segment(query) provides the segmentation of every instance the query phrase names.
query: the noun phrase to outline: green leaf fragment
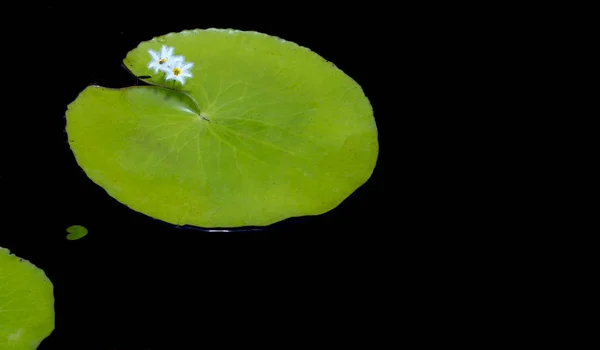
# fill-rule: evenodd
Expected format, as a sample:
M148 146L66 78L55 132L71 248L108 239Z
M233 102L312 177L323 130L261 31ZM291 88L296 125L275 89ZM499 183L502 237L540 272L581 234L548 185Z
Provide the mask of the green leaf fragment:
M65 237L69 240L77 240L87 235L88 234L88 230L84 227L79 225L75 225L68 227L66 231L70 233Z
M0 350L25 350L36 349L43 339L50 335L55 326L53 285L42 270L27 261L12 255L8 249L0 247Z
M136 76L151 76L150 83L173 87L147 67L150 57L147 50L159 50L162 45L173 46L177 55L184 55L186 60L193 63L192 76L183 86L176 84L185 94L158 86L111 89L94 86L87 87L69 107L67 113L67 131L71 148L79 164L90 178L117 200L135 210L172 224L215 227L265 226L290 217L321 214L337 206L371 176L378 154L377 130L370 103L357 83L332 64L308 49L288 41L260 33L229 30L195 30L162 36L142 43L128 54L124 62Z

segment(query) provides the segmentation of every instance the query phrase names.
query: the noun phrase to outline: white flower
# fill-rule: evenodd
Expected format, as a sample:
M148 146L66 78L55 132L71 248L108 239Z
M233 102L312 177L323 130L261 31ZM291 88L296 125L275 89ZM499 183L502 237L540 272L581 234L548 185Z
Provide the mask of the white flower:
M163 44L160 53L152 50L148 50L148 51L152 58L148 66L149 69L154 69L156 74L163 67L172 65L179 61L183 61L183 56L173 56L173 47L168 47Z
M194 76L188 71L193 67L193 63L188 62L184 62L184 60L176 60L172 65L160 68L166 73L166 80L174 80L179 81L182 85L185 84L185 79Z

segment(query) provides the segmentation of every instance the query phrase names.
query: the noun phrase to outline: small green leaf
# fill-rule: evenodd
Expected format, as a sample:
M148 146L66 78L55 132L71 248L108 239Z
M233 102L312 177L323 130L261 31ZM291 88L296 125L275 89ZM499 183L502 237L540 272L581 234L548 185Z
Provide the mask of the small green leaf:
M36 349L43 339L50 335L54 328L54 304L53 285L42 270L27 261L12 255L8 249L0 247L0 350L27 350Z
M290 217L322 214L334 208L370 178L378 156L378 134L370 103L358 84L334 65L310 50L294 43L261 33L213 29L187 31L163 36L144 42L127 54L124 63L137 76L151 76L150 83L163 86L130 87L118 90L93 86L86 88L67 109L67 129L71 147L78 163L90 178L120 202L139 212L173 224L209 227L265 226ZM164 80L164 76L148 68L151 57L147 50L159 51L162 45L173 46L175 53L194 65L185 85Z
M75 225L68 227L66 231L70 233L65 237L69 240L77 240L87 235L88 234L88 230L84 227L79 225Z

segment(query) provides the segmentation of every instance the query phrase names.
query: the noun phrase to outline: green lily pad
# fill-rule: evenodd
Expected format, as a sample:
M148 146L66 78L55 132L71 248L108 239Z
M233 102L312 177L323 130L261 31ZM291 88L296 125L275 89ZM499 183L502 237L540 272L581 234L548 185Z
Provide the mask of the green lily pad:
M54 330L54 304L53 285L42 270L27 261L12 255L8 249L0 247L0 349L7 350L24 350L37 349L38 345Z
M334 208L369 179L375 166L378 153L377 129L369 101L358 84L334 65L310 50L288 41L257 32L209 29L172 33L144 42L127 54L124 62L136 76L152 76L146 81L155 86L112 89L90 85L69 106L66 114L69 143L78 163L92 180L106 190L108 194L134 210L173 224L206 227L264 226L292 217L321 214ZM147 66L150 60L149 50L159 51L162 45L172 46L176 53L195 65L184 85L168 81Z
M88 229L80 225L73 225L69 227L66 230L69 234L65 237L69 240L77 240L87 235L88 233Z

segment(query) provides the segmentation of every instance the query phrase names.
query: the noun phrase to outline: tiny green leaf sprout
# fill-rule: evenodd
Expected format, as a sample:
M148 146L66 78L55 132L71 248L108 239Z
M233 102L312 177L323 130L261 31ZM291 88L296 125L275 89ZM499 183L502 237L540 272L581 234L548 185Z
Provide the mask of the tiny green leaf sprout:
M184 56L176 56L173 54L174 48L163 45L161 48L160 53L149 49L148 52L152 58L148 65L148 69L153 69L157 73L160 71L164 72L166 81L172 80L177 81L184 86L186 78L190 78L194 76L188 71L193 67L193 63L189 62L185 62Z
M82 238L88 234L88 230L84 227L80 225L74 225L69 227L68 227L66 231L68 232L67 239L70 240L77 240L81 238Z

